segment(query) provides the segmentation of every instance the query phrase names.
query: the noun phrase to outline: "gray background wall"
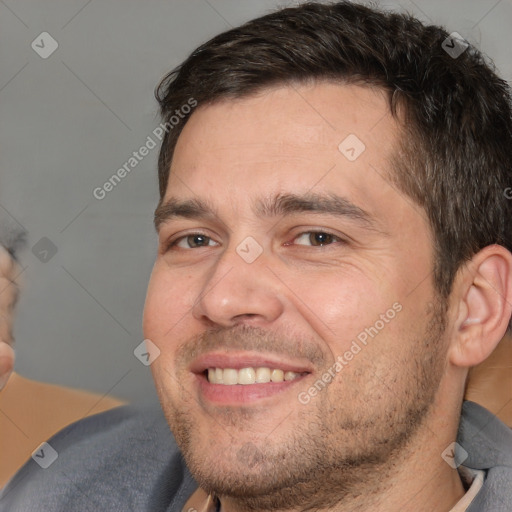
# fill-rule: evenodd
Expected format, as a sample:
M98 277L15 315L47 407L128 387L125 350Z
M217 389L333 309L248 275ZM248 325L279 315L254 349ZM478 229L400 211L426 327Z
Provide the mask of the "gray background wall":
M156 248L156 238L152 226L152 214L157 198L156 167L157 148L152 150L102 201L93 197L93 189L99 187L141 147L159 122L152 90L162 76L181 61L200 43L222 31L278 7L297 3L271 0L122 0L0 0L0 215L28 231L28 245L21 255L23 290L15 326L17 370L26 377L110 394L130 400L156 400L149 370L134 357L133 350L142 341L141 320L146 287ZM512 32L512 1L508 0L408 1L376 3L413 12L423 20L444 24L490 55L506 80L512 80ZM30 45L35 39L41 53L51 49L50 40L37 37L46 31L58 42L58 48L44 60Z

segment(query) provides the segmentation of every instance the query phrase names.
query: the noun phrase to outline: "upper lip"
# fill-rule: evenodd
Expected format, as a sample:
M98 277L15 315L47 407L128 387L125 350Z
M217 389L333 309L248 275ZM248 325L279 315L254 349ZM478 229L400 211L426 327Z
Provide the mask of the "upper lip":
M275 355L266 355L258 353L242 352L224 352L216 351L202 355L194 360L190 366L190 371L199 374L210 368L227 368L234 369L266 367L273 369L280 369L284 371L292 371L298 373L312 373L311 363L286 360L284 356L280 357Z

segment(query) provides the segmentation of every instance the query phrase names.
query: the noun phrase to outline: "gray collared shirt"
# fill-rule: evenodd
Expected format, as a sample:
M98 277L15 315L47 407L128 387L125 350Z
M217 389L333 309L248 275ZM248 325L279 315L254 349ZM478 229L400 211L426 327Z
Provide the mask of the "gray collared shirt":
M82 420L64 429L49 440L48 445L59 455L45 470L41 465L42 460L30 459L10 481L0 494L0 512L124 512L128 511L147 512L180 512L197 485L191 476L178 449L161 410L157 407L143 409L124 406ZM512 512L512 430L484 408L472 402L464 402L457 441L468 454L463 466L483 471L485 475L482 486L466 512Z

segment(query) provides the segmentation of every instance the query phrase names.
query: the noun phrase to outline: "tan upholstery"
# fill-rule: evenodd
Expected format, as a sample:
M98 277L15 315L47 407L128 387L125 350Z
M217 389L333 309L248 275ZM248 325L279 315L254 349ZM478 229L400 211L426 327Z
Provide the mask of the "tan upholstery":
M29 380L13 372L6 386L0 393L0 487L4 486L8 479L30 458L33 451L42 443L66 426L87 416L104 411L123 404L118 400L110 397Z

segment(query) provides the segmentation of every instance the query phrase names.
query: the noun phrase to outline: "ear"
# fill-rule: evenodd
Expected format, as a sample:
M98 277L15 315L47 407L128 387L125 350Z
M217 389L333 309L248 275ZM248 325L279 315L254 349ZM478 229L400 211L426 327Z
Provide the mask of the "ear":
M454 340L449 351L449 359L452 364L461 367L469 367L477 365L486 359L493 351L507 330L512 312L512 254L501 245L492 245L486 247L476 254L470 261L460 269L454 282L452 293L457 303L458 310L454 328Z

